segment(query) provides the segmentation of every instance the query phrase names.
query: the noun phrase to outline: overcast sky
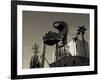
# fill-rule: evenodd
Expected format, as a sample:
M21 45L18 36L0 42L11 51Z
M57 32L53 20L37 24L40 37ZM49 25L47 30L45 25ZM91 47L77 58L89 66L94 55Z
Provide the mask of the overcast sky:
M57 32L58 31L54 28L53 27L53 22L58 21L65 21L68 25L69 29L68 36L68 42L74 37L75 37L76 32L77 34L77 29L79 25L85 25L85 26L87 29L85 36L85 40L89 41L89 14L81 14L77 13L79 14L73 13L61 13L47 12L43 12L27 11L23 11L23 27L22 36L23 34L22 43L23 43L22 46L22 64L23 68L29 68L29 66L30 60L33 54L34 54L32 48L31 50L33 44L37 43L39 46L40 56L42 53L42 47L43 41L42 39L43 35L49 31L53 31ZM53 59L53 57L54 45L53 47L51 46L47 46L46 53L46 57L49 62L52 63ZM47 66L46 62L45 65L46 66Z

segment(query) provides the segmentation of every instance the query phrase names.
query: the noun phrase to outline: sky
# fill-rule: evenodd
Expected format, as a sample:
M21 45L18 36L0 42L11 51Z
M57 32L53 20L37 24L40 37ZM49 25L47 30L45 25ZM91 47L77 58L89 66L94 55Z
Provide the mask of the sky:
M32 44L33 46L36 42L39 46L39 53L37 54L41 55L43 50L42 51L43 45L43 37L48 31L52 31L57 32L57 31L53 26L53 22L58 21L65 21L68 25L69 29L68 34L68 42L70 42L73 37L75 37L77 32L78 26L83 25L87 28L87 30L84 36L85 40L87 40L89 43L89 14L84 14L80 13L82 14L76 13L64 13L48 12L41 12L37 11L39 12L33 11L23 11L23 19L22 17L23 21L22 38L22 65L23 69L29 68L30 58L31 60L32 55L34 55L32 48ZM53 46L46 46L46 54L45 56L49 63L52 63L53 61L53 53L55 49L55 45ZM48 67L47 63L45 61L45 67Z

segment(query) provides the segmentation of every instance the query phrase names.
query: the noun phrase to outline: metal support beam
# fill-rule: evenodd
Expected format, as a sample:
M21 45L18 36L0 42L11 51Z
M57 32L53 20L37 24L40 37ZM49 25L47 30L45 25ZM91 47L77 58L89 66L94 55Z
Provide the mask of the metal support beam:
M43 44L43 51L41 63L41 67L43 68L44 67L45 57L46 48L46 44Z

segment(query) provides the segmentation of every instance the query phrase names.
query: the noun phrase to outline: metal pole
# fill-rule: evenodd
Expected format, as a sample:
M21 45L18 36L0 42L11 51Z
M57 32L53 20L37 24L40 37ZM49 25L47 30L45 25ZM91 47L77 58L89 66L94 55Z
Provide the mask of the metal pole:
M56 43L56 63L58 60L58 43Z
M43 47L43 51L41 63L41 67L43 68L44 67L44 63L45 59L44 61L45 57L46 48L46 44L44 44Z
M46 61L50 68L50 64L46 58L45 59Z

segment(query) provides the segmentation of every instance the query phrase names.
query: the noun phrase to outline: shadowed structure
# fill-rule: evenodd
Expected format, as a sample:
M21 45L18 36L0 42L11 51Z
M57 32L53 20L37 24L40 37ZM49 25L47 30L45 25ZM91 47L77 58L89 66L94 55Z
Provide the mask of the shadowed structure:
M38 55L39 51L38 50L39 47L35 42L34 47L32 45L32 49L34 49L34 54L31 58L30 64L30 68L39 68L40 66L39 56Z

